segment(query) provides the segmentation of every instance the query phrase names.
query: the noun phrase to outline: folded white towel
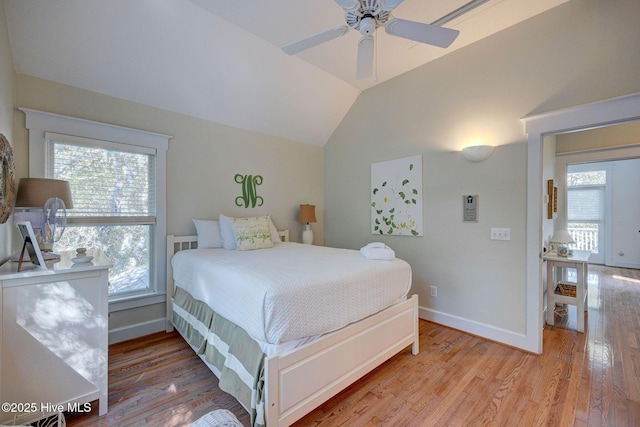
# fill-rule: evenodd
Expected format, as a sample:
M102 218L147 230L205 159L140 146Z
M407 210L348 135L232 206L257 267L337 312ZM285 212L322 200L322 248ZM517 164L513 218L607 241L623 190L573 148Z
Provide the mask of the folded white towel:
M370 260L391 260L395 259L395 252L390 248L383 244L382 246L371 246L367 245L360 250L363 257Z
M386 248L386 246L384 243L380 242L372 242L368 244L367 243L366 247L371 248Z

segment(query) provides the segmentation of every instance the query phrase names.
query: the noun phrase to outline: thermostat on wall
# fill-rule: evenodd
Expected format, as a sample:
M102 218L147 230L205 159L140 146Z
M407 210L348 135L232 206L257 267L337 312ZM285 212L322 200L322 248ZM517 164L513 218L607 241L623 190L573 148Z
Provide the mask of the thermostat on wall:
M463 222L478 222L478 203L479 195L463 195Z

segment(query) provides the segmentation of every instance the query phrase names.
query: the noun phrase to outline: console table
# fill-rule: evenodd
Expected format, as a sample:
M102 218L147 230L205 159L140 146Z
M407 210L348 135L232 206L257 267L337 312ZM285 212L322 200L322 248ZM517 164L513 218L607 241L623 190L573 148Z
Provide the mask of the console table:
M547 265L547 324L554 326L554 309L556 303L570 304L576 306L577 318L577 331L584 333L585 325L585 319L584 312L588 309L587 305L588 289L587 279L588 275L588 261L591 254L590 251L586 251L574 250L572 255L564 257L558 255L554 252L547 252L542 256ZM563 280L566 275L566 268L575 268L577 273L576 290L576 296L563 295L555 292L559 283L569 283Z
M100 250L88 250L86 254L94 257L91 262L74 264L75 251L60 252L61 259L47 262L46 269L26 263L22 264L22 271L18 272L18 263L9 261L0 267L0 328L2 335L0 342L0 402L4 403L0 416L0 424L26 424L60 411L89 412L89 402L99 399L99 416L107 413L108 397L107 384L108 364L108 270L112 265Z

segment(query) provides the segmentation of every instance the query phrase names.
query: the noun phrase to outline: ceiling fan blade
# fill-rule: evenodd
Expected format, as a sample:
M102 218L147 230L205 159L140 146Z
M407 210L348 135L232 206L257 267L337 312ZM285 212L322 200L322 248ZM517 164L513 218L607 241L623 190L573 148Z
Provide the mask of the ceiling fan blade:
M354 11L358 9L358 2L355 0L335 0L336 3L346 11Z
M356 76L357 79L362 79L370 77L373 73L374 51L374 37L370 35L361 38L358 45L357 67Z
M397 7L398 5L404 1L405 0L381 0L380 2L380 6L382 10L386 11L390 11Z
M320 44L344 35L350 30L350 26L342 25L343 26L338 26L325 31L291 43L281 47L284 52L290 55L293 55L310 48Z
M460 34L458 30L451 29L423 23L394 18L392 18L385 24L385 29L388 34L444 48L448 47L457 37Z

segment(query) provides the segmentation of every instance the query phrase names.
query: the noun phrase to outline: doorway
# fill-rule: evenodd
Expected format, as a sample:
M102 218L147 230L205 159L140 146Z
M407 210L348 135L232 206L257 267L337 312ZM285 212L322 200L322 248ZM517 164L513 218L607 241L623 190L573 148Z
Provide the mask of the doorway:
M590 263L605 264L605 237L607 228L605 224L607 210L605 200L610 197L611 174L608 166L600 163L589 163L585 164L568 164L566 170L567 196L567 230L575 242L571 247L573 249L591 251Z
M535 353L542 353L543 303L543 266L541 255L543 244L542 227L543 209L543 142L544 136L632 121L640 120L640 93L628 95L565 109L531 115L523 118L528 141L527 150L527 202L526 295L527 302L526 319L526 331L522 348Z
M615 267L640 269L640 200L636 195L640 182L640 145L635 146L569 155L559 155L556 173L566 175L566 186L563 192L566 196L566 211L560 203L560 215L567 220L567 228L576 243L572 248L592 251L591 263Z

